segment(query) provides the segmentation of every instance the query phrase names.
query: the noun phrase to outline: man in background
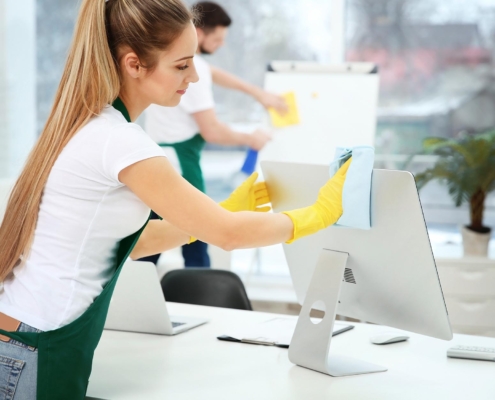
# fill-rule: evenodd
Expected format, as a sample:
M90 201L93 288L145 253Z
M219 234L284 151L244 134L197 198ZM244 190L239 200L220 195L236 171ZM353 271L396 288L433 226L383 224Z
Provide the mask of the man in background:
M228 146L246 146L258 151L271 139L267 133L259 129L250 134L236 132L217 118L213 96L213 83L231 89L243 92L253 97L266 108L273 108L282 113L286 112L287 108L284 99L247 82L219 68L211 66L203 59L202 55L215 53L224 43L229 27L232 22L226 11L218 4L211 2L199 2L192 7L200 12L200 17L196 24L198 47L194 62L199 78L197 83L191 84L177 107L171 108L152 105L146 110L146 132L159 144L164 147L172 160L176 157L183 177L199 190L205 193L205 185L200 165L201 153L206 142ZM207 251L207 244L200 241L183 246L182 251L186 267L210 267L210 261ZM159 255L146 258L147 261L157 262Z

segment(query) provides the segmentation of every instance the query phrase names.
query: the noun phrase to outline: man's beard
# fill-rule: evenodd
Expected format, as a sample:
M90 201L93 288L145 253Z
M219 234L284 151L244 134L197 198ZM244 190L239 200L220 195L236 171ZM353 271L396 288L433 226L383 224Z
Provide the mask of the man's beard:
M201 44L199 47L199 49L201 54L207 55L211 55L211 52L207 51Z

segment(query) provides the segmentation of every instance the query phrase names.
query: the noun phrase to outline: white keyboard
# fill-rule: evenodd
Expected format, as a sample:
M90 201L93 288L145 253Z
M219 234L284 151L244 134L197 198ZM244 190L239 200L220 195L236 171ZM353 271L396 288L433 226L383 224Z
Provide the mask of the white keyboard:
M456 346L448 349L447 354L448 357L456 358L460 358L480 360L495 361L495 348L480 347L468 346Z

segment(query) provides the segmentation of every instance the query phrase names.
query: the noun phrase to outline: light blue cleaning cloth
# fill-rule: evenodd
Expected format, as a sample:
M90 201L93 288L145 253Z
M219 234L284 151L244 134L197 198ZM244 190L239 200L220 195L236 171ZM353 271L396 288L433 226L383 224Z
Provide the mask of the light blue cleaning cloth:
M343 214L335 225L369 230L371 227L370 204L372 171L374 162L374 148L370 146L357 146L350 148L337 148L334 161L330 165L330 176L333 176L342 165L352 156L353 159L347 173L343 189Z

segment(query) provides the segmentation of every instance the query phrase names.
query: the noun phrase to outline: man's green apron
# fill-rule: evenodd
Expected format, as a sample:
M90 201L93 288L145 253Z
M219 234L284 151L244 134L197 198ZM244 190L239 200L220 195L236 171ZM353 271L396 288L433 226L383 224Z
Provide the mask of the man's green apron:
M201 152L205 145L205 141L199 133L192 137L192 138L182 142L174 143L159 143L160 146L165 147L171 147L175 149L182 171L182 175L186 180L203 193L205 192L205 184L200 165Z
M115 268L115 272L112 278L106 285L101 293L81 316L71 323L56 330L38 333L28 332L7 332L0 329L0 333L29 346L38 348L37 396L38 400L81 400L85 398L89 379L91 373L93 356L103 331L104 326L111 298L122 267L139 238L147 223L137 232L121 240L118 245L113 264ZM121 100L117 99L112 105L122 113L129 123L130 117Z

